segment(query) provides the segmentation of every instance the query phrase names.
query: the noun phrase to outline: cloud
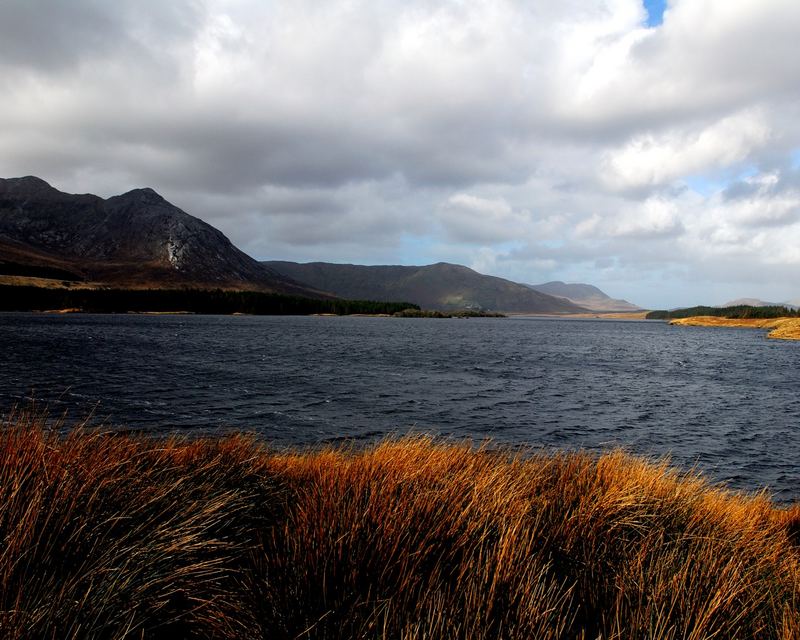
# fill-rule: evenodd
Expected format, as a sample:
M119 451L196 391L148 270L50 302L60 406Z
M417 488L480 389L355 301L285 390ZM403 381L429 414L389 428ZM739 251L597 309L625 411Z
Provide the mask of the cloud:
M671 279L698 283L739 277L744 289L757 272L785 280L786 297L798 297L789 274L797 261L799 178L790 161L800 147L800 58L796 54L800 7L792 0L673 0L657 28L647 27L647 13L639 0L427 2L191 0L173 2L12 0L0 3L0 175L38 174L64 190L110 194L149 184L185 209L209 220L255 256L387 262L449 259L483 265L500 276L603 277L608 282L659 282L651 297L680 298L682 285L662 285ZM710 186L701 194L686 186L698 181Z
M610 151L604 160L604 179L611 188L622 189L659 186L669 183L683 176L713 171L742 163L770 141L770 129L764 115L758 111L748 110L710 123L705 127L684 127L678 130L672 129L657 136L649 132L638 135L627 142L623 148Z
M449 236L456 240L469 243L488 244L508 242L525 236L530 226L529 215L520 211L516 211L502 198L484 198L464 193L458 193L449 197L445 203L438 209L438 217Z
M200 3L193 0L177 0L168 4L154 1L121 0L111 3L89 0L62 2L55 0L9 0L0 7L0 66L3 70L7 86L11 86L28 72L50 81L61 79L74 80L82 76L96 76L120 61L132 61L135 65L125 65L132 71L137 66L160 81L175 76L175 63L186 53L185 44L190 42L203 17Z
M768 187L760 190L746 198L741 198L726 204L719 215L727 221L749 228L770 227L787 228L800 220L800 192L793 191L770 193Z

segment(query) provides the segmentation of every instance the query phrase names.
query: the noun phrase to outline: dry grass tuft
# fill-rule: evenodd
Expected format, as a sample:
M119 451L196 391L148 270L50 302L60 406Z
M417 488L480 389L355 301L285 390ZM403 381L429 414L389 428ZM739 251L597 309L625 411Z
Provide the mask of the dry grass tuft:
M800 638L799 506L779 510L764 496L741 496L712 487L700 478L617 452L598 457L586 454L524 455L461 444L438 444L426 438L390 440L366 449L330 449L313 452L273 452L249 436L197 441L147 438L77 429L64 436L43 426L42 420L19 414L5 421L0 437L0 635L5 638L535 638L783 638Z

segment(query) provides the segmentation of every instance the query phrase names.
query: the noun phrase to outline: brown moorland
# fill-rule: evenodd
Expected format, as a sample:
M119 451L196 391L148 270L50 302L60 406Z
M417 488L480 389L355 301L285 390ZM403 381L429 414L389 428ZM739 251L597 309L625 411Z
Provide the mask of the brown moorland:
M792 340L800 340L800 318L789 317L771 318L730 318L711 316L694 316L669 320L671 325L728 327L772 329L767 335L768 338Z
M18 414L2 419L0 451L0 633L3 638L567 638L602 639L800 638L800 506L779 508L765 495L738 495L713 486L700 477L616 451L603 455L524 452L434 441L424 437L389 440L363 448L331 448L313 451L278 451L245 434L213 439L157 438L79 428L64 432L46 426L44 419Z

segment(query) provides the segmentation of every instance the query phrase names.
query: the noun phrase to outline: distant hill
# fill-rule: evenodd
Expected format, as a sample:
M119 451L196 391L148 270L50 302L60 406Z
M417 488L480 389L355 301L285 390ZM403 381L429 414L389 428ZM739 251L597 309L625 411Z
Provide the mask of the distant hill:
M367 266L318 262L301 264L293 262L270 261L263 264L292 279L345 298L385 301L394 300L408 300L426 309L439 310L471 309L523 313L580 313L587 309L568 301L501 278L481 274L464 266L445 263L422 266Z
M301 285L261 264L238 249L217 229L177 208L150 188L138 189L107 199L90 194L78 195L63 193L37 177L0 179L0 275L91 281L119 287L164 287L237 288L318 297L326 296Z
M800 305L797 305L800 301L786 302L768 302L755 298L740 298L726 303L719 306L724 308L744 306L761 307L784 307L797 309Z
M538 285L524 285L536 290L554 296L564 298L580 306L585 307L593 311L615 312L634 311L641 311L641 308L625 300L612 298L593 285L574 283L565 283L558 280Z

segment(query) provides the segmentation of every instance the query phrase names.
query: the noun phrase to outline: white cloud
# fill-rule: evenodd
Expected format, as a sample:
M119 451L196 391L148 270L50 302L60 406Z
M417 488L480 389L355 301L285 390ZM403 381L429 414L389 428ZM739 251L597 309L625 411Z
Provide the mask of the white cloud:
M616 236L636 238L661 237L671 237L681 234L684 228L679 216L677 203L660 199L650 198L631 212L621 217L613 227L612 234Z
M459 193L449 197L438 210L438 218L450 237L463 242L483 244L505 242L519 239L527 235L530 227L529 214L515 210L502 198L484 198L465 193Z
M603 172L605 181L611 188L622 189L658 186L666 184L683 176L711 171L735 165L747 159L769 142L770 128L763 113L759 110L747 110L722 119L710 122L707 126L675 129L657 135L650 132L639 134L627 142L623 148L609 151L604 160Z

